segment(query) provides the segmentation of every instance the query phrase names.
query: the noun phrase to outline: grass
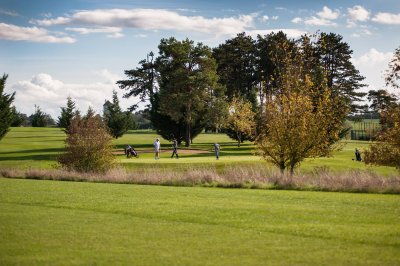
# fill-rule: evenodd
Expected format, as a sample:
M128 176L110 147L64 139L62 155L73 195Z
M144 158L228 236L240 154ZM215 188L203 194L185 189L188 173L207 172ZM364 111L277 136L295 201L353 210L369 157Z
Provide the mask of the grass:
M155 162L152 143L158 136L152 131L130 131L122 137L114 141L116 151L121 151L126 144L130 144L138 150L140 155L139 159L132 158L128 160L123 154L116 156L119 164L131 171L150 169L165 168L178 171L183 167L202 167L207 166L222 169L235 165L253 166L266 165L259 157L254 155L254 145L247 141L238 149L236 143L223 134L202 134L195 138L191 148L202 150L206 153L196 154L181 154L180 160L170 159L170 151L162 152L160 160ZM65 135L59 128L13 128L0 143L0 168L8 168L27 169L31 168L48 169L55 167L57 155L63 151ZM381 175L398 175L398 171L391 167L371 167L359 162L353 161L355 148L362 150L368 147L368 142L362 141L345 141L344 149L334 153L333 157L327 158L308 159L299 167L299 172L310 172L317 168L326 168L333 172L342 172L356 170L375 172ZM217 161L211 149L214 142L221 143L221 159ZM161 142L163 150L172 148L170 143L162 139Z
M8 179L0 178L0 265L17 264L84 264L189 265L349 265L400 265L400 224L398 218L400 214L400 196L389 195L261 190L242 190L190 187L169 187L92 183Z

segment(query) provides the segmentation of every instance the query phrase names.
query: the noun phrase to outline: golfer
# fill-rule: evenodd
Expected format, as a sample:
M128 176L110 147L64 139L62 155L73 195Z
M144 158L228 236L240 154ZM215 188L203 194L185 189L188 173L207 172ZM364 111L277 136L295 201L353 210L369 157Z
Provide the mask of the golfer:
M177 150L178 144L176 139L175 138L172 142L173 152L171 158L175 157L173 156L176 155L176 159L180 159L179 158Z
M214 145L213 145L216 157L217 161L219 159L220 145L218 143L214 143Z
M160 142L159 138L157 138L154 143L155 153L155 158L157 161L160 157L159 158L160 148Z

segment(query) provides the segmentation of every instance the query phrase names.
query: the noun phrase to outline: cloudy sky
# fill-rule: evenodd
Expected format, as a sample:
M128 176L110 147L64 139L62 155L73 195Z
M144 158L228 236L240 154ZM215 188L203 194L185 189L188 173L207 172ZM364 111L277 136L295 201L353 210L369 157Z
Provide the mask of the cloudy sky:
M290 37L296 38L305 33L313 33L319 30L325 32L334 32L342 35L353 51L353 62L366 78L365 83L369 85L369 89L378 89L384 86L382 75L385 70L394 50L400 46L400 0L367 0L359 1L347 0L325 1L306 0L300 1L268 0L261 1L245 0L216 0L177 1L157 0L137 1L71 0L65 1L43 0L0 0L0 72L9 74L6 92L17 92L15 103L18 110L29 115L33 112L35 103L55 118L59 115L59 107L65 105L67 96L71 96L77 103L81 110L86 110L89 105L98 111L102 111L102 105L106 99L110 99L114 88L121 96L123 92L115 86L115 81L124 78L124 70L136 67L138 61L144 58L149 51L157 52L157 46L161 38L173 36L178 39L189 38L213 47L243 31L254 36L282 30ZM122 104L125 108L134 103L134 99L122 100Z

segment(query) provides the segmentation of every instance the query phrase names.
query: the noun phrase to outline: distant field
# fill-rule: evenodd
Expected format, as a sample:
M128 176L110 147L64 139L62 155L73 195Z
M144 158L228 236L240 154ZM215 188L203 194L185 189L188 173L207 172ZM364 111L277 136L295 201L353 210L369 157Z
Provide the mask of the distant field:
M394 195L258 190L146 186L133 185L8 179L0 178L0 265L69 265L73 264L90 265L102 264L147 265L384 265L400 265L400 196Z
M238 149L236 143L223 134L202 134L195 138L191 149L200 149L201 153L182 153L179 160L170 158L171 143L161 138L161 146L164 151L158 161L154 160L153 148L152 143L158 136L152 131L130 131L121 138L114 141L117 159L120 164L129 169L137 169L158 167L176 169L185 165L222 168L228 165L249 164L266 164L255 154L254 145L247 141ZM65 135L59 128L28 128L13 128L0 143L0 167L24 169L29 168L51 168L55 166L57 155L63 151ZM386 167L371 167L359 162L353 161L355 148L362 150L368 146L368 142L362 141L344 141L345 145L342 150L334 153L332 158L307 159L300 167L300 171L311 171L317 167L323 167L335 172L354 170L369 170L385 175L395 174L399 173L394 168ZM140 157L127 159L122 153L123 148L126 144L130 144L139 151ZM221 159L217 161L211 149L214 142L221 143Z

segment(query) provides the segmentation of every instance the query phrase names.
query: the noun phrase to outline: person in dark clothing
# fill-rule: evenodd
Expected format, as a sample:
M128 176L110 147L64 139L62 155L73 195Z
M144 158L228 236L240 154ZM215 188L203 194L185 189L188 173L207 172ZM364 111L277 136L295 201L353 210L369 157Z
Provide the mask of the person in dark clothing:
M179 159L179 156L177 150L178 144L176 139L175 138L172 142L173 151L172 154L171 158L175 157L173 156L176 155L176 159Z
M362 161L361 154L360 152L356 147L355 152L356 160L358 161Z
M214 143L214 145L213 145L216 157L217 160L219 160L220 145L218 143Z

